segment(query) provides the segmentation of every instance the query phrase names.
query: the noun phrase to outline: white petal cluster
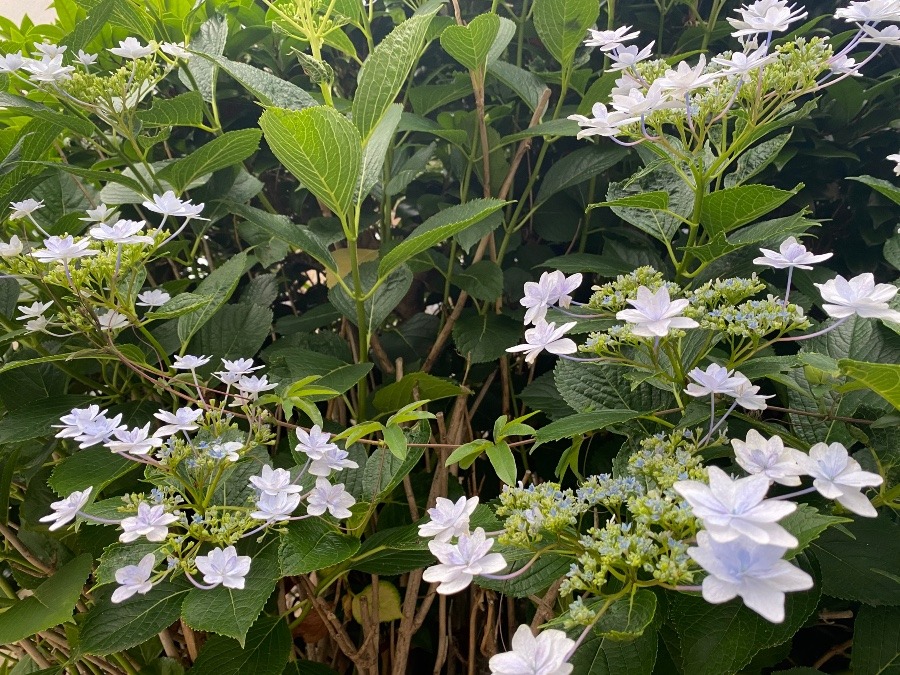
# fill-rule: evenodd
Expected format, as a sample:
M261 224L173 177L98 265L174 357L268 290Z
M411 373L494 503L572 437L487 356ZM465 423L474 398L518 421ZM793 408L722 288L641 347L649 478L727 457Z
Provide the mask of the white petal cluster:
M569 638L563 631L556 629L545 629L535 636L526 624L519 626L511 641L512 650L491 656L489 666L491 675L570 675L574 667L566 662L570 657L575 646L575 641Z
M864 273L848 280L840 275L824 283L816 283L823 300L822 309L830 316L837 319L843 319L854 315L864 318L875 318L900 323L900 312L889 307L887 303L895 297L899 288L890 284L876 284L872 273Z
M563 337L567 332L576 326L576 322L568 322L557 327L555 322L547 322L540 318L532 328L526 330L524 335L527 344L510 347L506 351L511 353L524 352L526 363L534 363L538 355L545 350L552 354L560 355L571 354L577 352L577 346L573 340Z
M474 577L484 574L492 574L503 570L507 564L502 554L489 552L496 540L487 537L484 529L479 527L471 533L467 533L458 537L456 543L429 541L429 549L438 560L438 564L427 568L423 574L423 579L431 583L437 583L437 593L444 595L453 594L465 589L471 584Z
M489 552L496 540L487 536L483 528L479 527L470 532L470 518L478 505L478 497L467 498L463 496L455 502L445 498L437 498L434 507L428 510L429 520L419 524L419 536L432 538L428 545L431 552L438 559L438 563L426 569L422 576L425 581L438 584L436 591L443 595L459 592L470 585L475 576L498 573L508 565L501 554Z
M568 308L572 301L571 293L575 291L582 283L582 274L577 273L567 277L561 271L543 272L537 282L525 282L524 287L524 295L520 303L526 310L524 321L525 325L536 323L540 320L545 319L548 308L557 305L564 308Z
M688 549L688 554L708 575L702 582L702 596L710 603L722 603L739 596L747 606L768 620L776 623L784 620L785 593L812 588L813 581L810 575L783 559L788 550L798 545L797 539L777 523L796 510L796 505L782 498L765 499L772 483L790 486L800 485L802 475L813 477L813 488L792 494L803 494L814 489L826 498L835 500L848 510L861 516L875 517L878 513L862 492L862 488L879 486L883 481L881 476L863 470L840 443L817 443L808 454L785 446L778 436L768 439L751 429L744 440L732 439L737 464L751 475L743 478L733 478L716 466L707 467L709 484L692 479L675 482L674 490L683 497L705 528L697 534L697 546Z
M682 316L683 311L688 307L689 303L687 299L670 300L669 289L663 285L654 294L648 287L640 286L637 291L637 298L626 301L634 308L619 311L616 315L617 319L631 324L632 332L636 335L644 337L664 337L673 329L688 329L697 327L698 323L692 319Z
M214 548L206 555L196 557L195 564L199 572L203 574L204 583L214 586L221 585L225 587L239 590L244 588L246 576L250 569L252 559L248 556L238 555L234 546L229 546L224 549L220 547Z

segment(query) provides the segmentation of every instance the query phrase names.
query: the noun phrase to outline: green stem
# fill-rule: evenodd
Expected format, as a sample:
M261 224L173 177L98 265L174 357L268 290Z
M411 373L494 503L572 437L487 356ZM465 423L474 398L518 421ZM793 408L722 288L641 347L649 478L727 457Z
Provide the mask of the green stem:
M349 250L353 285L353 296L356 308L358 335L358 363L367 363L370 339L367 322L364 299L366 295L361 280L356 233L352 232L354 236L348 237L347 244ZM357 422L365 420L367 412L368 380L364 376L358 383L358 399Z

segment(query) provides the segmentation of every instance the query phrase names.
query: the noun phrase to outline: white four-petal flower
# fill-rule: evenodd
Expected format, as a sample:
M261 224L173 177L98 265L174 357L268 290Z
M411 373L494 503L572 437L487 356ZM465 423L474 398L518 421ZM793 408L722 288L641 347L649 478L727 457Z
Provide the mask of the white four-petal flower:
M566 662L575 646L575 641L569 638L563 631L555 629L545 629L535 637L527 624L521 624L512 638L510 651L494 655L489 661L490 675L570 675L574 666Z
M419 525L418 530L420 537L432 537L435 542L448 542L454 537L459 537L469 532L469 525L470 517L477 507L480 499L476 497L467 498L462 495L455 503L449 499L438 497L434 507L428 510L430 520Z
M489 552L496 540L487 537L484 529L479 527L470 534L461 535L456 544L445 542L429 541L429 548L438 560L438 564L425 569L422 579L430 583L438 583L437 592L444 595L458 592L469 586L476 575L497 573L508 565L501 554Z
M877 511L865 495L860 491L865 487L874 487L883 483L883 478L875 473L864 471L856 460L850 457L846 448L840 443L835 442L830 444L818 443L811 447L808 456L800 452L798 458L803 471L814 479L813 487L826 498L835 500L851 512L867 517L877 517Z

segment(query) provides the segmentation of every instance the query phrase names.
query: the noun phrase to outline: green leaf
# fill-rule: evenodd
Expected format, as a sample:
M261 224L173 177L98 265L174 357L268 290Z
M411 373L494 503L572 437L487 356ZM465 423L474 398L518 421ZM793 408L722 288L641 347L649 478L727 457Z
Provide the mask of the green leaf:
M384 278L372 296L364 302L366 318L370 331L381 325L406 295L413 281L412 271L405 265L400 265ZM333 305L353 323L357 324L358 318L355 302L342 286L335 286L329 292L329 299ZM367 293L379 280L378 265L373 261L360 265L360 277L363 293ZM348 275L347 282L352 283Z
M259 619L248 632L246 642L250 647L245 649L243 644L229 638L213 635L206 641L190 671L192 675L244 675L248 673L255 675L281 675L288 661L291 650L292 638L286 621L282 618L265 616Z
M229 209L234 213L256 225L268 232L273 236L297 248L311 256L329 270L337 270L337 264L328 248L328 244L306 226L293 223L288 217L280 214L272 214L257 208L245 205L228 202Z
M49 398L29 401L27 405L8 412L0 421L0 444L8 444L14 442L31 440L55 432L51 426L59 423L59 418L75 408L90 402L92 398L81 395L63 395ZM10 362L10 365L20 362Z
M867 185L892 201L896 204L900 204L900 189L894 184L888 181L865 175L856 177L848 177L848 179L860 182Z
M561 359L557 364L554 373L554 380L559 393L568 405L578 412L588 412L609 409L620 410L629 409L646 413L671 407L675 400L670 392L660 390L646 383L634 385L624 377L630 369L611 365L581 364Z
M878 608L863 606L859 610L854 623L852 658L851 664L854 675L898 675L900 671L900 616L900 607Z
M613 200L590 205L590 207L622 207L664 211L668 210L669 198L668 193L664 191L653 191L634 195L630 195Z
M326 106L316 106L297 111L274 108L267 109L261 117L259 123L274 154L294 176L332 211L342 217L348 215L361 169L362 155L360 136L353 124L333 108Z
M481 69L487 64L488 56L500 30L501 24L499 15L489 13L477 16L470 21L468 25L455 25L449 26L441 33L440 40L441 45L449 55L470 71L477 71Z
M252 552L252 561L243 589L233 589L222 586L209 590L193 588L186 596L181 611L182 617L192 628L234 638L243 648L248 631L259 616L279 577L278 548L276 541L272 539L261 550Z
M249 157L258 149L261 133L258 129L245 129L225 133L181 158L165 166L157 175L159 179L169 181L177 191L184 190L189 184L199 177L241 162Z
M447 379L441 378L422 372L414 372L405 375L398 381L385 386L376 393L373 400L375 407L382 412L392 412L416 400L413 395L417 391L419 399L435 400L457 396L465 391L459 385Z
M454 449L445 461L445 466L450 466L458 463L464 469L468 468L474 461L479 456L489 447L493 446L492 442L486 439L476 439Z
M158 633L178 620L182 602L189 589L169 582L156 583L148 593L136 595L116 605L109 600L112 590L103 594L87 614L81 627L79 649L84 654L106 655L131 648L155 637Z
M280 537L279 559L282 576L291 576L311 573L341 563L354 555L360 547L359 539L351 535L341 533L338 529L319 518L308 518L303 520L290 523Z
M199 56L213 63L241 84L258 98L266 106L292 110L298 110L319 105L317 101L304 90L291 83L263 70L242 62L230 60L222 56L201 51L192 42L191 51L197 52Z
M48 482L49 486L61 496L67 496L77 490L82 490L94 485L94 496L113 481L138 468L139 464L122 456L111 452L106 447L93 447L81 450L66 458L56 466Z
M381 447L376 448L369 457L363 469L362 484L362 492L366 501L377 503L389 495L400 483L403 479L416 465L424 453L424 447L410 447L405 458L399 458L393 455L387 448ZM406 431L409 443L422 443L428 440L430 433L430 426L426 420L421 420L419 424Z
M573 673L580 675L650 675L654 670L657 658L657 647L658 637L656 631L646 631L637 639L628 641L612 640L593 633L580 645L570 661L574 668ZM576 640L580 633L580 629L569 636Z
M571 565L571 558L553 553L544 553L539 555L535 563L525 572L521 576L505 581L493 580L482 577L475 577L474 583L481 587L493 590L510 597L521 598L541 593L557 580L564 577ZM498 548L496 544L490 551L502 553L507 561L513 560L514 552L521 553L523 549L511 549L507 547ZM531 554L526 552L527 557L518 559L510 566L510 572L520 569L531 559Z
M82 589L91 571L92 557L88 554L82 554L54 572L52 576L34 589L32 595L16 602L0 614L0 644L11 645L40 631L46 630L60 624L72 621L72 612L81 595Z
M551 120L503 137L500 142L504 145L524 139L540 136L568 136L572 137L576 136L580 130L577 122L564 118L561 119Z
M154 98L151 109L139 111L136 115L144 127L195 126L202 125L204 112L202 96L197 92L193 91L178 95L172 98Z
M782 205L802 188L804 184L800 184L790 191L783 190L766 185L742 185L713 192L704 199L701 208L700 221L707 232L711 234L726 233L740 226L751 222Z
M74 131L83 136L91 136L96 130L94 124L88 120L76 114L62 114L42 104L5 92L0 92L0 106L8 110L18 112L33 118L51 123Z
M177 326L177 335L182 344L186 345L197 331L226 303L233 293L241 277L244 273L247 262L248 253L244 251L232 257L201 281L193 293L198 296L210 298L209 302L193 312L179 316Z
M87 15L84 19L77 22L74 28L61 43L66 45L70 54L75 54L80 50L84 50L88 45L100 32L109 21L118 0L101 0L89 8Z
M540 186L536 199L537 203L542 203L557 193L586 181L593 177L606 171L621 161L627 153L626 149L616 146L607 146L591 145L571 152L553 164L546 173Z
M173 297L163 305L146 313L145 318L157 320L158 319L169 319L176 318L182 315L200 308L212 301L212 297L193 294L194 293L184 292Z
M402 106L398 104L392 104L373 131L364 148L359 179L354 199L356 203L362 202L382 175L385 160L388 154L389 148L402 113Z
M217 72L217 68L214 63L197 53L191 56L186 63L179 71L179 78L184 86L191 90L199 91L205 101L211 102L215 97L215 88ZM214 15L205 21L200 27L199 33L191 40L190 51L210 55L221 56L224 50L228 35L228 22L224 16Z
M544 443L574 436L598 431L612 425L622 423L640 417L642 413L624 409L611 409L577 414L553 422L539 429L535 437L536 441L531 451Z
M257 353L271 333L273 310L254 304L241 303L223 306L205 325L200 328L191 340L189 349L190 353L211 356L216 363L221 359L236 359Z
M784 528L798 539L799 543L797 547L789 551L786 555L786 559L792 558L805 549L829 527L843 523L852 522L850 519L822 514L812 506L800 503L796 511L779 521Z
M352 105L352 118L362 140L367 141L395 100L419 56L423 47L427 30L438 7L434 7L428 13L415 15L400 24L375 47L360 69L357 78L357 86Z
M388 425L382 431L387 446L391 453L397 458L401 460L405 459L408 451L407 443L405 435L399 426L392 426Z
M880 363L869 363L847 359L842 359L837 362L845 375L861 383L885 399L896 408L900 410L900 365Z
M594 627L594 631L602 637L612 640L629 641L641 636L653 621L657 608L657 596L651 591L642 589L633 594L619 599L610 606Z
M676 593L668 593L670 619L674 624L680 638L682 671L694 675L723 675L737 672L751 661L754 655L761 650L788 641L801 628L816 609L820 593L818 587L810 591L786 594L785 621L781 623L771 623L743 605L738 598L723 604L713 605L698 596Z
M420 225L402 242L388 252L382 259L378 268L378 277L385 277L395 268L422 252L453 236L502 208L507 202L495 199L476 199L468 202L443 209Z
M535 74L508 62L497 60L488 65L487 72L509 88L527 104L532 111L536 110L544 93L549 87ZM513 141L532 136L538 127L555 124L561 120L554 120L525 131L505 137L504 143ZM564 120L566 128L571 129L574 123L576 134L578 130L577 123L568 120ZM537 134L557 135L552 129L546 129Z
M517 468L515 458L511 449L506 442L501 441L491 445L486 448L485 452L492 466L498 477L502 481L508 485L515 485L517 477Z
M792 131L765 141L747 150L739 155L734 172L725 176L724 185L728 188L742 184L756 175L777 158L778 154L784 147L792 135Z
M669 243L692 211L694 200L694 193L670 165L663 163L654 165L636 174L626 181L610 183L607 194L607 202L615 202L619 200L649 193L664 192L668 195L667 212L651 209L622 206L611 206L612 211L618 216L635 227L664 243Z
M849 524L828 529L813 542L810 550L814 552L822 571L822 593L845 600L852 600L875 606L888 605L895 606L900 605L900 576L897 569L897 562L900 558L900 527L887 516L883 515L876 519L858 518Z
M634 270L632 265L615 256L603 254L573 253L548 259L539 265L568 274L579 272L593 273L601 276L613 278L622 274L627 274Z
M509 317L489 312L483 316L475 312L465 312L453 327L452 334L458 352L473 363L481 363L495 361L506 354L506 349L518 343L522 337L522 324Z
M489 260L482 260L468 266L467 268L455 270L451 277L451 282L467 292L473 298L483 301L493 301L500 297L503 291L503 272L497 264Z
M576 52L586 37L588 29L592 27L597 19L600 8L600 0L535 0L533 8L534 25L542 43L563 69L571 68Z
M367 574L398 575L432 564L435 559L428 549L427 540L418 535L418 523L414 524L380 530L367 537L356 555L350 563L350 568Z

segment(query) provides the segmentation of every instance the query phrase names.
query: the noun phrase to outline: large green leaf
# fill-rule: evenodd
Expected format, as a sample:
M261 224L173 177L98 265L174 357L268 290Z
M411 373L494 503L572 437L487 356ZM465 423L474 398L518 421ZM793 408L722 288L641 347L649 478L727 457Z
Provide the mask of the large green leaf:
M337 270L337 264L328 248L328 244L306 226L293 223L287 216L279 214L273 214L251 206L229 202L229 207L234 213L260 227L275 237L301 250L314 258L329 270Z
M472 264L465 268L456 269L451 276L451 282L467 292L472 297L478 300L491 302L500 297L503 291L504 278L502 269L496 263L489 260L482 260Z
M273 315L272 310L256 304L241 303L223 306L208 322L197 331L190 343L190 353L212 356L216 364L221 358L232 359L241 358L257 353L269 335L271 328Z
M544 202L556 193L586 181L593 177L606 171L621 161L627 152L624 148L613 146L609 147L593 145L576 150L564 156L549 168L541 183L536 199L538 203Z
M428 28L438 7L434 7L430 12L413 16L399 25L377 45L359 70L352 106L353 121L363 141L367 141L396 98L419 56L423 46Z
M621 199L635 197L639 199L648 193L665 192L668 196L667 212L647 208L645 203L636 207L626 206L610 206L614 213L627 222L664 243L669 243L692 212L694 200L694 192L680 177L670 165L663 163L642 171L625 181L610 183L607 194L607 202L615 202Z
M402 108L401 104L392 104L373 131L365 144L357 188L355 194L354 201L358 203L365 199L377 181L381 178L386 158L397 126L401 118Z
M441 33L440 40L441 45L447 53L466 68L472 71L477 71L485 66L493 44L500 30L501 22L500 17L495 14L481 14L470 21L468 25L455 25L449 26Z
M362 160L362 150L360 134L348 119L329 106L316 106L297 111L274 108L267 109L261 117L259 123L274 154L302 184L336 214L344 218L349 212L360 173Z
M66 496L77 490L83 490L93 485L96 494L108 484L140 466L138 463L116 454L104 447L92 447L80 451L66 458L56 466L48 482L57 494Z
M35 589L31 595L14 603L0 615L0 644L11 645L38 632L72 620L72 612L81 595L81 592L91 570L92 558L89 554L82 554L54 572L52 576Z
M377 289L364 303L366 320L370 330L380 326L405 296L413 281L413 274L405 264L395 268L380 281L377 263L373 261L360 265L361 290L365 295L378 283ZM355 302L342 286L334 286L329 293L329 299L334 306L355 325L358 320ZM349 274L345 279L345 283L352 286L352 280Z
M508 62L498 60L488 64L487 72L508 87L526 103L532 111L536 110L544 93L548 89L546 84L535 74ZM574 123L576 135L580 127L570 120L551 120L534 128L504 137L504 142L509 142L523 138L530 137L539 126L551 125L555 128L571 129ZM550 129L545 129L536 133L540 134L551 131ZM559 123L564 123L560 127Z
M525 572L516 578L504 581L492 580L481 577L475 577L475 583L479 586L491 589L508 596L515 597L525 597L539 593L545 590L556 581L565 576L571 565L571 558L553 553L545 553L540 555L535 563ZM513 562L509 569L513 571L520 569L529 562L530 556ZM507 560L511 560L510 550L496 545L490 551L503 554Z
M592 633L578 648L570 661L574 668L573 673L580 675L650 675L654 670L657 658L657 647L658 637L656 631L648 630L635 640L628 641L614 640ZM570 637L576 640L581 630L570 632Z
M854 625L852 657L852 672L856 675L898 675L900 669L900 607L878 608L864 606L859 609Z
M582 434L591 433L605 428L611 425L626 422L639 416L643 413L622 409L611 409L577 414L572 416L557 420L539 429L535 437L534 449L543 443Z
M283 618L265 616L261 618L251 627L246 637L247 648L236 640L214 635L206 641L190 671L193 675L281 675L290 657L292 639L287 623Z
M418 534L418 523L399 527L383 529L368 537L350 563L351 568L368 574L395 575L401 574L433 564L435 559L428 549L427 540Z
M846 600L852 600L875 606L887 605L900 606L900 575L897 568L897 562L900 558L900 528L889 516L883 515L876 519L859 518L847 525L829 528L810 545L822 570L822 592L828 595Z
M193 292L197 296L210 298L210 302L191 312L178 317L177 330L178 337L182 344L187 344L193 336L227 301L233 293L246 267L248 253L244 251L231 258L215 270L201 282Z
M457 396L465 391L461 386L447 379L441 378L422 372L414 372L406 375L398 381L385 386L376 393L373 401L376 407L382 412L392 412L412 402L418 398L424 400L434 400Z
M474 311L466 311L453 327L452 336L458 352L473 363L484 363L496 360L505 354L506 349L518 343L522 337L522 324L509 317L489 312L484 315Z
M751 222L767 214L784 203L803 187L802 183L790 191L783 190L766 185L741 185L716 191L705 197L702 204L700 218L703 227L709 234L726 233L736 228Z
M268 72L245 63L228 59L222 56L201 51L192 42L191 50L197 52L199 56L213 63L249 90L265 105L291 110L297 110L318 105L315 99L304 90L291 83Z
M190 89L198 91L203 97L205 101L211 102L214 98L217 72L217 67L214 63L197 53L191 56L179 71L179 78L184 85ZM213 15L202 24L199 32L191 41L191 50L202 54L219 56L223 54L228 35L228 23L224 16Z
M900 204L900 189L895 184L885 180L865 175L856 177L849 177L849 179L857 181L867 185L892 201L896 204Z
M896 408L900 410L900 365L881 363L870 363L846 359L841 359L838 364L844 374L864 385L884 398Z
M88 9L87 16L82 20L77 22L74 28L61 43L66 45L70 54L75 54L80 50L84 50L91 41L99 34L101 29L109 22L118 0L101 0Z
M181 158L165 166L157 175L159 179L168 181L178 191L184 190L188 185L201 176L234 165L248 158L258 149L261 133L258 129L245 129L225 133Z
M118 604L113 604L109 598L111 591L102 595L88 613L81 627L79 649L81 653L103 655L118 652L140 644L152 638L179 618L182 601L190 589L183 585L164 582L155 585L148 593L134 596Z
M59 418L68 413L72 409L90 402L91 397L80 395L62 395L45 399L29 400L27 405L8 412L0 421L0 444L6 444L17 441L25 441L49 434L52 430L52 425L59 423Z
M544 46L564 69L572 67L575 53L585 39L588 29L593 26L598 16L600 8L600 0L535 0L533 10L534 26Z
M420 225L402 242L388 252L382 259L378 268L378 276L384 277L400 265L422 252L453 236L480 221L503 207L507 202L495 199L477 199L443 209Z
M145 127L195 126L202 124L204 112L202 96L197 91L192 91L169 98L155 98L150 109L137 112L137 116L141 123Z
M233 589L222 586L209 590L193 589L187 594L182 607L182 617L192 628L234 638L244 648L246 634L259 616L279 577L278 552L277 540L272 539L260 550L251 552L252 561L243 589Z
M763 649L789 641L815 611L821 591L817 587L809 591L786 594L785 619L782 623L771 623L748 608L738 598L723 604L714 605L695 595L669 593L669 617L677 630L680 640L683 672L695 675L726 675L737 672L750 662L754 655Z
M310 573L343 562L355 554L361 545L359 539L351 535L344 534L320 518L309 518L289 524L280 537L279 559L282 577Z

